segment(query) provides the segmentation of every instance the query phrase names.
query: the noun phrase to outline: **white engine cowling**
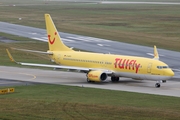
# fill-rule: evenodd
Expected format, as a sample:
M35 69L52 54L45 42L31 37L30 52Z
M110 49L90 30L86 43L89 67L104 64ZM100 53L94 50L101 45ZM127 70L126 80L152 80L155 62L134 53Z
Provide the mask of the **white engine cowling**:
M99 82L103 81L107 79L107 74L102 71L91 71L87 74L87 78L91 81Z

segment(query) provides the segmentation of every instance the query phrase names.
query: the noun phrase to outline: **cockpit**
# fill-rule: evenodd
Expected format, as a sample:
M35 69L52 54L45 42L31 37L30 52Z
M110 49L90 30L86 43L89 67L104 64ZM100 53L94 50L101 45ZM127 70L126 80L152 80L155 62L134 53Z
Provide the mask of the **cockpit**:
M169 66L157 66L158 69L165 69L169 68Z

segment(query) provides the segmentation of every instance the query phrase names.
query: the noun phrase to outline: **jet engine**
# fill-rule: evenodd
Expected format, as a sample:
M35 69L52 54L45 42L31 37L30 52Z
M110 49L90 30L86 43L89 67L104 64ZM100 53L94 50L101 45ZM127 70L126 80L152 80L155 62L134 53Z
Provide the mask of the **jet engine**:
M87 76L87 80L90 81L99 82L103 81L107 79L107 74L102 71L92 71L88 72Z

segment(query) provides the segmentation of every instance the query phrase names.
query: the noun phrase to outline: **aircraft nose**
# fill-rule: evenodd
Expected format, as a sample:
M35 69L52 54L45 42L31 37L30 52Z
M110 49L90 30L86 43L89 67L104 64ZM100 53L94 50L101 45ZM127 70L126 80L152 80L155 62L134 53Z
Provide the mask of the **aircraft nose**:
M174 77L172 76L174 76L174 72L170 69L168 72L168 76Z

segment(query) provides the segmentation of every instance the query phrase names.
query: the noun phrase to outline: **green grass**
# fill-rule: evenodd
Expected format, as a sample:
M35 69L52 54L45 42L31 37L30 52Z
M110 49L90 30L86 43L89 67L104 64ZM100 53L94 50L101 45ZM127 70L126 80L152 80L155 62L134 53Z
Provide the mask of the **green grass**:
M180 45L179 47L180 37L180 9L179 5L147 5L117 4L113 5L99 4L86 4L75 2L65 2L53 1L49 2L41 1L31 1L28 3L28 1L17 0L13 1L11 0L11 4L19 4L16 6L0 6L0 21L4 21L13 23L18 24L31 26L36 27L45 28L44 17L44 13L50 13L59 31L78 34L96 37L102 38L124 42L149 46L157 45L159 49L160 48L168 49L173 50L180 51ZM9 1L2 1L1 4L9 4ZM24 4L31 4L30 6L24 6ZM17 19L21 16L22 20ZM161 0L164 1L169 1L167 0ZM23 5L19 7L18 5Z
M180 113L179 115L180 109L179 98L163 96L135 93L118 91L87 88L77 87L73 87L58 85L51 85L39 84L41 85L19 86L15 86L15 93L3 95L0 96L0 119L12 119L16 120L27 119L25 120L32 119L63 119L67 120L74 119L95 119L99 120L103 119L110 120L118 119L139 120L176 120L180 118Z

